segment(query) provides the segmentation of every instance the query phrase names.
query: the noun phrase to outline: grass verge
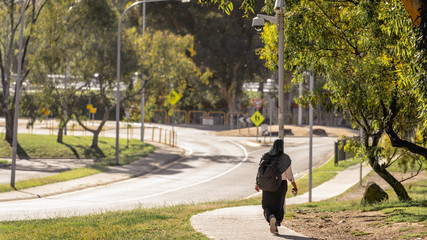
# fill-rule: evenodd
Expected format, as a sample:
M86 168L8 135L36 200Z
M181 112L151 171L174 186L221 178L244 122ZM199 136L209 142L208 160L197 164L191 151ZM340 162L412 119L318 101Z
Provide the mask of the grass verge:
M10 161L6 160L0 160L0 167L3 166L5 166L10 165Z
M20 181L15 182L15 187L17 190L71 180L99 173L108 170L108 165L116 165L115 158L115 138L99 138L99 146L105 155L103 158L91 148L92 141L92 137L86 137L64 136L63 144L56 143L56 136L48 135L19 134L19 143L31 158L94 158L96 163L91 166L83 168L74 169L50 176ZM127 141L120 141L119 165L127 164L142 158L155 150L154 146L141 142L135 139L129 139L129 147L127 147ZM12 148L8 142L4 140L0 142L0 156L7 157L11 157ZM0 192L15 191L6 183L0 186ZM10 164L10 161L5 160L1 160L0 164Z
M16 190L20 190L28 188L40 186L60 182L67 181L84 177L102 172L109 169L105 167L100 167L94 166L90 167L74 169L57 174L50 176L19 181L16 182L15 185ZM8 184L0 184L0 192L7 192L15 190Z
M345 161L340 161L335 167L334 161L334 157L325 164L313 170L312 183L313 188L323 183L332 179L337 175L339 171L342 171L349 167L354 165L360 163L360 158L355 158L349 159ZM309 189L308 182L309 177L308 174L303 177L297 180L296 182L299 191L298 194L299 195L306 193ZM289 198L293 197L291 191L288 191L286 197Z
M42 240L49 239L209 239L196 231L191 227L190 217L198 213L219 208L255 204L260 204L251 200L241 200L239 201L207 203L199 204L181 205L159 208L152 208L148 209L140 208L128 211L110 212L102 214L65 218L60 218L41 220L0 222L0 240L19 239L38 239Z
M100 137L98 143L99 148L100 148L105 156L102 156L91 148L92 142L92 137L64 136L63 144L56 142L56 136L52 135L19 134L19 143L26 152L31 158L92 158L107 165L115 164L115 138ZM136 139L129 139L129 147L127 147L127 143L125 140L120 141L119 150L120 164L125 164L137 160L141 157L146 155L155 150L155 147L151 145L141 142ZM12 148L8 142L3 139L0 143L0 157L11 157L12 152Z

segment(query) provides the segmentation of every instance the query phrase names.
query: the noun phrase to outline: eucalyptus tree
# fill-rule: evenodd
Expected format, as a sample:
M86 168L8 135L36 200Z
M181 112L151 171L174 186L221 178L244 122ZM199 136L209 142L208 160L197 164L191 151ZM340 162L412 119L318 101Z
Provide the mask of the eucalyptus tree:
M101 156L105 155L98 146L98 140L101 132L106 123L110 118L110 112L114 110L116 106L115 89L116 89L117 43L117 34L123 34L117 32L120 14L110 0L85 0L79 2L72 11L73 15L78 17L70 18L70 22L73 26L77 26L72 30L73 38L73 42L71 50L74 53L69 57L74 66L74 74L82 78L86 83L87 89L79 93L81 97L99 99L93 102L93 107L102 113L101 122L94 127L86 125L83 117L88 109L74 109L73 113L79 124L86 130L93 134L93 138L91 147ZM122 59L126 59L123 63L121 68L123 76L122 80L122 84L127 85L132 81L132 76L135 69L137 60L132 42L133 40L127 34L122 39Z
M203 98L203 94L208 94L205 90L208 86L211 72L199 69L193 59L194 55L197 54L194 49L194 37L189 34L182 36L166 31L152 31L150 30L146 32L145 38L135 36L137 52L140 57L139 62L139 68L144 70L143 74L146 76L146 85L144 86L147 92L148 97L146 112L150 113L154 106L161 104L169 110L171 115L175 106L171 105L166 96L172 91L176 91L182 98L177 102L175 107L186 108L199 104ZM134 87L140 89L140 84ZM132 32L136 34L135 28ZM159 99L155 96L157 96L163 99Z
M26 29L24 39L22 65L23 72L22 79L25 79L31 69L27 65L27 51L31 42L31 33L43 8L47 1L30 0L26 6L23 6L24 1L8 0L10 1L0 1L0 23L1 21L0 30L0 75L2 87L2 93L0 97L0 110L5 117L6 129L5 140L12 144L13 136L13 128L15 105L14 103L15 99L16 91L10 90L14 88L13 81L13 74L17 72L18 46L17 42L19 37L18 31L20 26L20 15L22 7L26 8L25 14L26 19L25 24ZM25 153L18 143L18 155L21 157L25 157ZM21 84L25 82L22 80Z
M74 12L74 8L78 7L73 0L67 1L51 1L47 2L45 9L40 15L40 20L34 27L34 31L32 34L36 48L32 48L30 52L29 62L32 67L32 71L29 77L32 84L38 86L39 90L37 93L39 105L37 111L33 111L29 118L34 122L38 118L42 118L44 114L40 114L43 108L48 109L55 117L59 122L58 127L57 142L62 143L63 141L64 130L67 124L72 118L74 108L81 98L79 94L87 85L83 78L76 74L75 45L76 37L74 33L75 29L81 27L76 25L75 19L78 17Z

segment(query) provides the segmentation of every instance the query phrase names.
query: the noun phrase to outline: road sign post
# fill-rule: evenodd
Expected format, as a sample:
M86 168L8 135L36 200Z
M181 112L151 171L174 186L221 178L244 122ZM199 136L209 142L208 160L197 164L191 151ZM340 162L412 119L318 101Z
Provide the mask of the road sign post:
M254 105L257 111L260 109L263 103L263 99L252 99Z
M263 101L263 99L252 99L254 106L256 109L256 113L254 115L258 112L259 114L258 110L261 108ZM257 126L257 132L256 139L258 142L258 130L260 129L258 129L259 124L257 125L258 124L254 124ZM258 114L254 117L257 118L259 117ZM260 115L262 116L261 113ZM257 121L256 118L255 120ZM255 123L253 120L252 121Z
M127 123L127 147L125 148L129 148L129 126L130 112L130 108L126 108L125 112Z
M181 96L174 90L172 90L167 97L169 103L174 107L176 103L180 100ZM172 117L171 118L172 129L172 133L174 133L174 124L173 111L167 114ZM175 134L172 134L173 138L172 145L175 145Z
M257 111L252 115L251 120L257 127L257 134L256 139L258 142L258 127L264 120L264 118L262 114L258 111Z
M265 138L268 134L269 133L268 129L268 125L266 124L261 124L261 133L263 137L264 135L264 144L265 142Z

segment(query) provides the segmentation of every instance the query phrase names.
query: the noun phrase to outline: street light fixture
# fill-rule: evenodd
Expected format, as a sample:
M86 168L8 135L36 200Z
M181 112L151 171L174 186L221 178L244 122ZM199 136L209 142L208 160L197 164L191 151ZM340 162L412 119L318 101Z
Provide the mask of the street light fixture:
M151 2L173 1L179 1L185 3L185 2L189 2L191 0L146 0L142 1L139 1L132 4L124 10L124 11L121 15L118 26L118 30L117 53L117 76L116 97L117 100L116 105L116 143L115 156L116 164L119 164L119 129L120 107L120 72L121 42L121 28L122 20L126 12L130 9L140 4L143 4ZM145 15L143 20L145 25Z
M278 79L279 87L278 85L279 99L279 124L278 122L279 128L279 138L284 139L284 118L285 114L284 93L284 4L283 0L276 0L274 10L276 13L276 17L266 15L258 14L254 19L253 17L252 25L257 31L261 31L265 23L265 20L277 25L277 28L279 33L278 50L279 50L278 55L278 75L279 75Z

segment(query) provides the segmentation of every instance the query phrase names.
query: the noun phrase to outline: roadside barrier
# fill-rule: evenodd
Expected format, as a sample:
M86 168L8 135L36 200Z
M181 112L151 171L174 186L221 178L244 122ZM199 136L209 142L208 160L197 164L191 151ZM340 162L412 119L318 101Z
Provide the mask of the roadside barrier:
M178 135L176 131L173 130L168 127L163 127L157 126L150 124L145 123L143 131L145 136L151 136L151 142L156 142L175 147L177 146ZM83 128L79 126L76 122L70 121L67 125L67 135L72 136L92 136L92 134ZM130 139L139 138L139 134L134 134L134 130L141 125L137 123L119 122L120 129L125 129L126 137ZM58 126L55 120L49 120L44 123L47 128L49 135L57 135ZM104 125L100 133L100 137L105 137L107 130L115 131L115 127ZM32 126L29 130L30 134L33 132ZM123 135L120 136L123 138ZM149 132L151 129L151 133Z
M144 131L146 131L151 128L151 142L156 142L175 147L177 146L177 132L170 129L152 125L146 124L144 124Z

